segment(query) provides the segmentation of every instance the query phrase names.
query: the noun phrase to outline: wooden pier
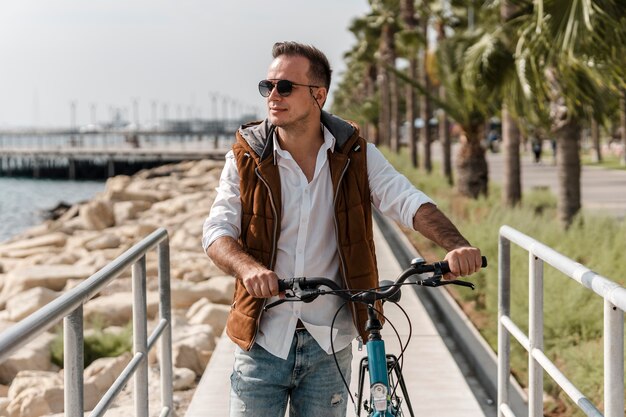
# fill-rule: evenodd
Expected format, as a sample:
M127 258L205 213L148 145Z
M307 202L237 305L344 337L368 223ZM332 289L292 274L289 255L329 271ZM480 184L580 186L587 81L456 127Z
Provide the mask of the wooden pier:
M210 159L221 159L230 148L234 139L235 126L216 124L213 128L164 130L159 129L78 131L64 129L40 131L36 130L24 131L0 131L0 176L15 176L39 178L95 179L101 179L120 174L131 174L139 170L169 163L187 160Z

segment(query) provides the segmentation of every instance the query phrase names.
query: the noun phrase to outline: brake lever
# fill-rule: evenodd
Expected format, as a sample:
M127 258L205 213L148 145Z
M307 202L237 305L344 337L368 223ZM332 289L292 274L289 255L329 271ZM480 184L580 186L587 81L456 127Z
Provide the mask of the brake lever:
M286 299L288 298L282 298L264 306L263 311L266 312L270 309L279 305L289 300Z
M419 285L431 287L437 287L451 284L456 285L462 286L470 288L474 291L475 287L474 284L470 282L459 280L442 280L440 275L435 275L430 278L418 282Z

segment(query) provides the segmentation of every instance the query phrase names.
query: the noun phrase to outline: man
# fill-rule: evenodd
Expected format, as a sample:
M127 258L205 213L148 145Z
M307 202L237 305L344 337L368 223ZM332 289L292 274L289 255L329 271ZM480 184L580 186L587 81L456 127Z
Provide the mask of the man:
M279 298L277 279L299 276L321 276L333 279L345 287L359 289L376 287L378 282L372 230L371 205L408 227L412 227L448 251L445 259L450 262L451 277L470 275L481 267L480 250L471 246L426 195L417 190L387 162L379 151L360 136L357 127L323 111L331 80L331 70L325 54L313 47L292 42L274 44L272 61L266 79L259 83L259 92L267 98L268 116L266 120L242 126L237 133L233 150L228 153L214 204L204 226L203 246L214 263L237 279L234 299L227 323L227 334L237 345L231 383L231 416L284 416L288 401L292 417L345 416L349 395L340 374L350 378L351 343L356 336L367 342L364 326L366 315L363 308L342 309L333 327L332 342L341 373L337 370L331 346L331 321L342 302L336 297L320 297L311 303L284 303L262 314L263 305Z

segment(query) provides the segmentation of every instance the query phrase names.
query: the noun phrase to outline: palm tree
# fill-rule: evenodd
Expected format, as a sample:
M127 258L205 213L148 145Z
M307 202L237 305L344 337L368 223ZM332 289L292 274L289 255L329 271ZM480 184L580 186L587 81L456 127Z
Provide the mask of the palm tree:
M471 35L463 32L459 32L438 45L436 56L436 62L438 77L447 94L444 100L439 99L417 80L411 79L399 72L395 72L408 83L425 95L429 95L430 99L441 108L453 119L457 122L461 129L460 146L456 159L457 179L456 187L460 194L474 198L488 194L488 169L485 157L485 150L482 145L485 123L489 114L492 114L494 110L491 97L494 93L483 85L469 85L464 82L463 75L463 69L466 64L466 50L477 41L477 34Z
M452 166L452 147L450 129L450 122L447 114L441 107L438 111L438 136L442 150L442 173L450 185L454 185ZM446 39L446 29L449 24L445 10L447 6L447 0L441 0L438 9L433 10L433 15L435 19L435 26L437 34L437 45ZM440 83L438 79L434 79L432 83L438 87L438 96L440 100L445 102L446 98L446 93L444 85Z
M356 45L344 55L347 65L347 69L338 88L335 90L332 111L358 122L362 127L363 136L376 144L380 144L379 129L379 99L377 95L377 83L378 67L375 57L377 49L377 40L380 36L380 29L375 22L376 18L371 13L353 20L349 28L356 38Z
M417 56L419 45L419 35L416 30L417 24L415 13L414 0L402 0L401 7L401 11L404 28L399 34L401 38L401 43L406 51L408 63L408 77L412 79L417 79ZM416 97L415 89L411 85L407 84L405 88L407 135L412 166L417 168L419 165L417 139L416 131L414 122L417 114Z
M504 170L502 194L502 199L505 206L511 207L517 205L521 200L522 196L521 175L520 152L520 132L516 120L508 109L506 103L502 106L501 112L502 128L502 136L504 160ZM519 7L508 0L501 0L500 16L503 23L510 21L519 11Z
M594 162L602 162L602 156L600 140L599 128L599 124L596 119L592 118L591 121L591 136L593 147L593 158Z
M380 138L382 143L390 146L392 150L397 151L399 147L399 128L398 91L397 80L394 74L390 69L394 69L396 58L394 36L398 29L396 17L399 13L399 7L398 0L370 0L371 12L369 16L372 25L380 30L380 37L377 54L378 70L378 87L380 96L379 119Z
M619 112L620 124L622 147L623 151L622 156L622 165L626 165L626 88L622 88L621 91L619 103L620 103L619 108Z
M432 142L430 126L431 112L431 102L428 94L423 94L420 99L420 114L423 124L421 130L421 139L423 146L424 168L428 173L432 172L432 165L431 142ZM428 92L431 88L431 84L428 72L428 44L426 41L421 54L421 62L419 75L421 83ZM429 27L429 13L425 2L423 2L420 23L422 31L422 36L427 40Z
M580 154L581 120L605 114L605 101L603 97L611 90L615 74L623 70L618 69L621 63L611 58L617 49L623 54L626 46L626 29L615 17L623 19L626 5L618 0L597 0L581 1L559 0L537 0L533 6L533 14L521 24L516 50L516 61L517 73L529 101L534 101L549 117L550 128L557 141L557 161L559 184L558 208L559 218L565 226L569 225L581 207L580 192Z

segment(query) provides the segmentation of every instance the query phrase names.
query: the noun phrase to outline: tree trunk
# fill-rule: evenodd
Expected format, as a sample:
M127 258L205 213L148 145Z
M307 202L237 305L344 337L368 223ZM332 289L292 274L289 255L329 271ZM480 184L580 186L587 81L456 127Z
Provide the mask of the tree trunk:
M601 148L598 122L593 118L591 120L591 134L593 146L594 153L593 154L593 160L598 163L602 162L602 155Z
M453 185L452 160L451 144L450 125L449 119L445 111L442 111L439 122L439 138L442 148L442 165L443 175L447 178L448 184ZM440 86L439 91L440 100L445 101L445 87Z
M416 111L416 95L415 90L411 85L407 84L405 89L406 99L407 138L409 147L412 166L416 168L419 166L417 136L415 127ZM412 56L409 60L408 76L413 80L417 78L417 59Z
M574 217L581 208L581 178L580 147L581 129L577 122L571 121L564 124L554 131L557 143L557 169L559 185L557 208L559 220L567 227L570 225Z
M483 124L467 127L462 134L460 139L461 145L456 159L457 179L457 189L460 194L475 199L482 195L486 196L488 192L488 168L485 156L485 150L481 144L484 129Z
M452 158L451 146L450 125L449 119L446 112L442 109L439 119L438 134L442 149L442 166L443 174L446 178L449 185L453 185ZM436 24L437 30L437 42L440 43L444 41L446 37L444 21L440 19ZM440 101L445 102L446 100L446 90L444 86L440 85L438 90ZM447 0L441 0L441 5L442 9L445 9Z
M423 146L424 167L427 173L432 172L432 165L431 144L432 140L430 130L429 122L430 118L431 106L430 100L427 95L423 94L420 100L420 113L423 124L421 131L421 139ZM427 60L428 46L426 43L422 50L422 61L420 67L420 80L423 87L428 91L430 91L430 80L427 71ZM422 16L422 31L425 38L428 38L428 16Z
M417 116L416 99L416 94L414 88L407 83L405 89L406 112L407 132L407 140L409 147L411 163L413 167L417 168L419 164L416 131L414 122ZM415 16L415 9L414 0L401 0L401 7L402 19L407 30L411 32L415 30L417 23ZM408 56L408 77L412 80L417 80L417 69L418 63L415 51L409 47Z
M521 141L519 128L515 120L507 109L505 104L502 108L502 137L504 160L504 172L502 196L503 203L510 208L520 203L522 197L521 176L520 149L520 143ZM509 0L503 0L500 5L500 20L504 23L511 19L520 7L516 5Z
M379 129L380 143L387 146L390 146L391 132L391 110L390 79L389 73L385 66L389 61L388 56L390 52L388 49L388 44L391 30L389 25L385 25L382 30L382 33L379 50L381 55L380 64L378 75L378 82L380 95L379 118Z
M376 65L370 64L366 74L367 96L370 100L374 98L376 93L377 70ZM377 147L380 143L378 124L369 117L368 118L367 127L369 141L370 139Z
M581 207L581 185L580 176L581 170L579 148L580 150L581 129L576 119L572 115L565 101L557 72L550 66L544 72L550 88L550 119L552 132L555 136L557 148L556 160L559 185L557 208L559 219L566 228L570 225L574 217Z
M626 165L626 90L622 89L622 94L619 101L619 122L622 138L622 165Z
M392 71L389 75L389 82L390 90L389 88L390 98L390 134L391 150L395 152L399 152L400 121L399 106L399 95L400 93L398 85L398 78ZM390 59L389 65L395 67L395 53Z
M502 199L504 204L508 207L512 207L518 204L521 200L522 195L521 178L520 149L520 133L516 122L504 105L502 111L502 135L504 163L503 189Z

